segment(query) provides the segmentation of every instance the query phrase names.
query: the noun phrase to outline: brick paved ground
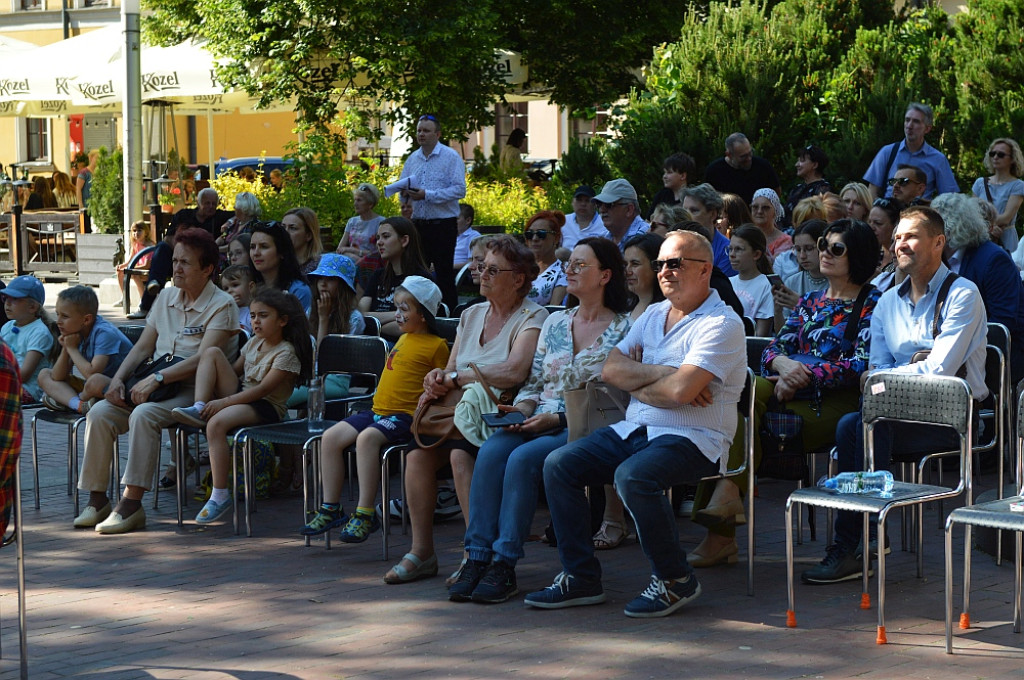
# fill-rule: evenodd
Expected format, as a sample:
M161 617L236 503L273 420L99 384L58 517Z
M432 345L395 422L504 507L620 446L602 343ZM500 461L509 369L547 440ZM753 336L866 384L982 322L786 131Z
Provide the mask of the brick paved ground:
M944 654L942 536L934 510L925 513L925 579L915 578L914 555L900 551L897 535L888 564L888 646L875 645L876 610L861 611L859 582L823 587L797 586L798 629L786 629L783 504L789 485L764 481L757 504L759 553L756 558L755 597L745 595L745 564L700 571L705 595L670 618L646 621L624 618L621 607L647 585L646 560L635 542L602 554L608 604L550 612L525 608L520 599L498 606L448 603L441 577L399 586L384 586L380 577L408 546L408 537L394 533L391 561L381 562L379 533L364 545L303 546L296 532L302 518L300 497L275 498L260 505L252 538L233 536L230 521L200 530L190 521L177 529L173 494L163 494L158 512L147 497L148 531L124 536L105 536L71 528L72 502L65 494L65 445L63 429L51 425L43 430L42 508L34 511L28 454L24 459L30 677L41 680L56 678L242 680L358 678L491 678L514 674L526 678L827 678L1019 678L1024 660L1024 636L1012 634L1012 568L976 551L971 630L957 633L955 657ZM17 652L14 550L0 552L0 608L2 612L0 678L17 677ZM555 549L531 543L517 573L524 593L547 585L559 569ZM461 557L461 519L436 526L443 577ZM822 540L797 546L798 568L819 560L825 548ZM679 519L683 543L690 548L701 538L700 527ZM533 525L538 532L548 519L542 508ZM192 500L185 517L192 518L200 505ZM978 486L989 489L995 482L990 474Z

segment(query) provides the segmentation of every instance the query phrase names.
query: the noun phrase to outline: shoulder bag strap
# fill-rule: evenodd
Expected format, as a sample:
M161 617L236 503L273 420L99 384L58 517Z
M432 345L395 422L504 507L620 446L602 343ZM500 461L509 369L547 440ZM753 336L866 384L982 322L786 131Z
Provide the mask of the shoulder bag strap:
M887 161L885 174L883 180L886 183L890 178L890 174L897 155L900 142L896 142L891 145L890 153ZM881 187L883 195L885 192L885 186Z
M987 198L988 202L995 204L993 197L990 190L989 181L988 177L984 177L983 180L985 191Z
M851 316L847 323L842 343L841 351L843 355L848 354L852 349L855 344L860 329L861 317L862 311L867 298L876 287L871 284L866 284L862 288L855 302L851 312Z
M947 298L951 287L954 281L959 277L955 272L950 272L940 286L936 299L932 327L932 332L933 338L937 337L939 333L939 328L942 309Z

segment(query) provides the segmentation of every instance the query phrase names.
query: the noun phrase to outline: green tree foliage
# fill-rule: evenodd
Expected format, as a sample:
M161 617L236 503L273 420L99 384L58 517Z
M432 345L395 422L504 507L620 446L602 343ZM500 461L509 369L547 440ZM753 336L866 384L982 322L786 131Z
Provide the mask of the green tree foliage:
M115 234L124 232L123 154L120 148L110 151L105 147L101 147L91 185L88 209L94 232Z
M464 140L476 129L493 121L493 107L508 88L495 68L496 48L519 51L530 70L531 87L550 88L551 101L575 109L612 102L638 83L637 75L652 46L676 35L683 20L677 6L657 0L527 0L518 4L488 0L347 0L143 0L148 13L144 25L148 37L166 45L195 37L207 40L213 53L233 61L218 72L223 81L260 97L263 104L295 98L304 121L326 131L341 109L340 122L350 136L374 135L383 121L414 128L417 115L435 112L443 121L446 139Z
M782 175L784 189L797 182L788 171L798 149L810 142L822 146L830 156L829 178L836 185L861 178L880 146L900 139L907 102L928 102L936 111L935 127L927 141L947 154L963 189L982 172L981 156L993 138L1024 134L1024 51L1024 0L966 0L966 11L951 17L933 5L895 17L881 0L788 0L766 5L744 0L735 5L713 4L705 16L691 11L678 39L655 50L644 90L633 92L618 124L621 137L609 155L616 170L649 196L660 184L660 160L676 150L691 153L700 169L723 152L722 141L730 132L741 131L750 137L758 153L768 158Z
M570 140L568 149L562 156L556 168L552 181L571 192L578 185L588 185L596 190L605 182L613 177L611 169L605 159L605 141L598 138L591 141L581 142L575 139Z

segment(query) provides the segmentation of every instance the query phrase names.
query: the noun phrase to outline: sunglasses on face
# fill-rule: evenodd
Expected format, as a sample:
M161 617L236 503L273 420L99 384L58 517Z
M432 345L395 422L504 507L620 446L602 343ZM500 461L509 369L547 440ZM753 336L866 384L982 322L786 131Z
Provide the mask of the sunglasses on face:
M899 186L905 186L910 183L919 184L917 180L907 177L901 177L899 178L893 178L888 180L888 184L890 187Z
M482 275L485 274L492 278L496 276L501 272L509 272L516 271L513 269L501 269L493 265L488 266L483 264L480 264L475 267L478 273Z
M684 261L700 263L707 263L708 260L693 258L679 257L681 258L671 258L664 260L655 260L650 263L654 272L660 273L663 268L670 270L685 270Z
M437 122L437 118L435 116L431 115L427 114L429 115L423 115L418 118L418 121L422 121L426 120L434 122Z
M551 232L547 230L525 230L524 233L524 238L527 240L542 240L546 239Z
M838 241L830 244L825 237L820 237L817 242L817 247L820 252L826 252L833 257L838 258L843 257L847 251L847 246L842 242Z
M998 159L1006 158L1010 155L1005 152L994 150L988 153L989 158Z

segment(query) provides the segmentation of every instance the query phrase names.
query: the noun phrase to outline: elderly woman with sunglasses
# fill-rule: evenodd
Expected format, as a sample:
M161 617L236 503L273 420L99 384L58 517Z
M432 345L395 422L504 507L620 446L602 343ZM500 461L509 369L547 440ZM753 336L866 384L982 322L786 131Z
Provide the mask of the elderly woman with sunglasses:
M804 295L762 355L762 377L756 378L755 409L759 420L771 403L780 402L803 418L802 436L805 450L813 450L834 442L836 425L842 416L859 408L859 377L867 369L870 353L870 319L881 293L868 283L875 271L879 255L878 241L870 227L858 220L842 219L830 224L818 242L820 272L828 281L827 288ZM745 488L745 477L717 482L708 506L694 515L694 521L709 528L709 536L687 557L695 567L708 567L737 561L738 549L735 538L736 519L744 511L739 490ZM729 467L735 467L742 458L742 437L735 437L730 452ZM852 343L846 339L848 323L857 323L859 329ZM759 438L755 437L755 470L761 455ZM859 317L853 319L854 310L860 307Z
M972 194L993 204L998 212L994 227L990 230L991 238L1012 254L1017 249L1019 239L1015 226L1017 214L1024 198L1024 182L1020 178L1024 171L1024 154L1016 141L1009 138L998 138L992 142L983 160L985 168L991 172L992 176L980 177L972 185Z
M756 191L751 202L751 212L753 223L764 233L767 246L768 255L773 259L781 253L791 250L793 244L791 237L780 229L785 213L778 196L772 188L763 188Z
M567 220L561 211L539 211L528 219L524 232L526 245L533 253L541 272L532 285L526 298L539 305L562 305L566 294L567 281L563 263L554 254L561 243L561 229Z

